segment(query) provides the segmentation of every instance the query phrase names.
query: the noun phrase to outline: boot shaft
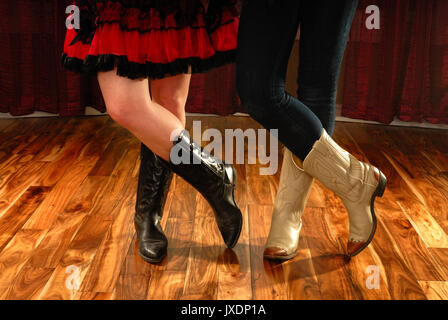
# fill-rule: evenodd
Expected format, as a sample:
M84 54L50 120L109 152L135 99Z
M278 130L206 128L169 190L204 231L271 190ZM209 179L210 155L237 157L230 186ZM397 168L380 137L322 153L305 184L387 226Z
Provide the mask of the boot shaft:
M162 214L166 198L172 179L173 173L163 165L161 159L142 143L140 158L141 160L138 181L137 197L135 209L137 215L144 217L156 214L160 217Z
M288 215L293 214L298 221L305 208L311 189L312 184L314 179L295 163L292 153L285 147L281 171L279 185L274 206L274 215L277 214L287 213Z
M358 160L342 148L323 130L322 136L314 145L312 150L305 159L303 163L306 172L316 178L342 199L352 202L356 202L370 196L378 184L378 169L368 164Z
M162 160L165 166L184 179L198 191L199 191L212 207L218 227L225 242L229 248L234 247L241 233L242 221L242 214L235 200L234 193L236 186L236 170L231 166L212 156L198 145L191 141L187 132L184 130L176 139L172 148L170 162Z
M234 169L229 165L224 164L221 160L213 156L207 151L190 139L188 132L184 130L177 138L174 143L171 153L171 161L165 164L172 170L183 178L200 192L205 198L214 197L221 197L224 193L223 186L234 187L233 179L234 173Z

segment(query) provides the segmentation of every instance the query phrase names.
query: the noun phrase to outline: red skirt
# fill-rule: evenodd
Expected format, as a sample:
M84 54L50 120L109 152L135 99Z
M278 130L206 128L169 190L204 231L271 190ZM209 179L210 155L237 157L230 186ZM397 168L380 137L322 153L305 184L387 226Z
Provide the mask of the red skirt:
M117 74L133 79L140 78L158 79L183 73L200 73L235 61L235 52L237 43L238 21L238 12L235 0L210 0L207 6L200 0L179 0L175 1L165 0L113 0L105 1L79 0L74 2L81 10L81 29L67 29L62 58L63 67L68 70L83 73L93 73L112 70L117 67Z

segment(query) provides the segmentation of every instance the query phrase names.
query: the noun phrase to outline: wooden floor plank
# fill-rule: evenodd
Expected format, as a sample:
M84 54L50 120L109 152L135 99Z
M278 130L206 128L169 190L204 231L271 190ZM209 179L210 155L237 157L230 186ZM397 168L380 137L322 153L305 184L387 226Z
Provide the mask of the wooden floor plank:
M243 215L243 228L239 243L233 250L227 249L218 230L212 209L203 197L179 176L174 176L167 198L162 223L169 242L168 255L160 264L148 264L139 255L133 220L139 165L140 142L108 116L93 117L37 118L0 120L0 299L79 299L83 300L136 299L219 299L223 300L278 299L308 300L325 299L448 299L448 201L448 131L337 122L333 138L355 156L380 168L388 177L388 187L383 197L375 202L379 223L377 233L369 248L350 261L344 259L348 234L348 217L341 200L315 180L304 214L298 256L282 263L263 260L263 251L269 228L281 171L271 176L260 176L261 163L247 164L247 143L245 147L245 164L235 164L239 179L235 197ZM202 133L206 128L232 129L262 128L249 117L212 117L188 116L187 128L191 129L193 120L202 120ZM282 161L282 148L279 144L279 166Z
M186 272L185 285L183 292L182 299L205 300L216 299L217 295L218 277L218 263L220 256L225 249L222 239L209 205L202 197L198 195L196 206L196 214L192 242L187 270Z
M429 301L430 300L448 300L448 282L430 281L423 281L419 282L426 295Z
M157 269L152 267L152 265L145 262L138 254L138 243L136 239L136 235L134 235L122 265L120 269L120 273L116 282L113 293L111 297L112 299L121 300L145 300L148 294L149 286L153 276Z
M30 258L29 263L30 267L52 268L56 267L72 239L82 224L86 217L84 214L64 214L59 216L56 222L45 235L43 239L33 252Z
M193 246L193 235L195 224L195 217L197 205L196 200L198 196L197 192L184 180L175 175L173 179L169 203L164 209L162 220L165 233L168 239L168 247L167 258L162 262L161 267L170 271L185 271L187 270L191 247Z
M102 176L108 176L112 173L118 160L122 158L123 154L123 150L137 150L139 143L137 139L121 128L116 136L115 135L102 154L99 160L94 167L89 173L89 175Z
M20 168L20 170L12 174L6 179L3 185L4 186L0 185L0 216L4 214L26 191L30 187L34 180L38 178L40 174L48 164L44 162L39 161L33 162L28 163ZM46 197L42 200L45 201Z
M236 201L240 208L243 218L243 224L241 234L238 243L233 249L224 251L219 262L219 272L233 273L246 275L246 274L250 273L250 247L249 226L247 202L247 184L245 180L245 171L243 166L237 164L238 178L238 183L236 195L235 194ZM224 279L234 279L229 276ZM224 278L220 280L223 283ZM248 279L245 276L244 279Z
M402 299L417 300L426 299L426 297L418 284L416 276L409 269L392 235L382 221L380 219L378 226L378 230L377 232L382 234L382 237L376 237L373 243L373 248L377 253L383 264L387 279L390 294L392 299Z
M248 208L250 235L250 255L252 278L253 299L258 300L280 300L288 298L288 293L285 281L285 276L282 265L274 262L268 261L263 259L264 246L269 232L269 227L272 215L273 205L255 205L249 204Z
M309 208L309 211L304 213L303 219L302 236L306 238L308 246L310 250L313 267L318 280L320 292L322 299L338 300L341 299L361 299L362 295L358 287L353 283L345 266L348 262L344 259L345 255L345 248L341 238L336 237L330 227L331 225L327 220L332 216L326 209L318 208Z
M62 213L73 195L73 192L77 190L87 176L94 165L95 161L90 162L82 161L76 161L71 168L58 182L51 190L38 208L24 226L25 229L31 229L40 230L49 229L57 219L58 215ZM71 191L67 191L67 186L70 185Z
M402 258L406 263L409 268L415 275L418 280L435 281L439 281L446 280L447 275L447 271L440 267L433 259L424 241L412 225L413 224L408 220L404 214L394 218L381 218L387 228L394 239L396 244L402 255Z
M311 253L308 246L306 238L302 236L299 239L299 247L297 256L293 259L287 262L282 263L283 271L284 269L286 283L288 287L288 299L293 300L321 300L322 296L320 292L319 283L313 263Z
M133 206L135 202L132 196L136 189L136 185L132 184L128 188L129 191L124 192L124 199L128 199L122 205L107 234L102 244L99 248L91 265L82 286L81 290L85 292L112 292L116 281L120 273L120 269L125 258L128 249L135 233L133 222L134 213Z
M0 143L2 147L0 154L0 163L12 155L18 153L24 156L27 155L26 149L31 145L38 141L42 143L43 133L48 132L53 135L56 135L61 128L70 120L61 118L59 122L57 118L51 120L47 119L43 121L37 118L15 120L17 125L18 126L10 126L2 133ZM32 152L34 158L37 152L40 148ZM36 157L36 161L41 160Z
M6 300L33 300L38 298L45 285L49 279L52 274L54 270L53 268L44 268L24 267L19 273L15 279L13 283L5 297Z
M4 214L0 216L0 253L7 244L22 227L42 202L51 189L47 187L29 187L25 192Z
M48 300L70 300L79 298L82 293L80 290L82 283L88 271L98 249L102 243L110 227L111 222L95 215L91 215L85 220L75 237L71 242L49 280L40 294L39 299ZM77 282L73 282L76 278ZM66 284L69 280L69 285Z
M385 269L380 259L375 259L376 255L373 248L368 248L372 250L365 250L349 263L341 263L341 272L345 273L347 279L351 285L351 289L353 293L360 296L364 300L379 300L390 299L385 273L380 271ZM326 191L326 209L322 212L326 212L325 221L328 225L328 229L331 235L330 239L335 243L334 247L339 249L342 254L346 254L346 244L349 234L348 214L341 200L331 192ZM378 276L374 284L368 285L369 277L372 268L378 271ZM384 235L378 232L375 236L375 240Z
M22 230L18 232L3 250L0 256L0 299L4 299L10 289L11 284L13 283L17 275L28 260L34 248L37 246L44 236L45 232L40 230Z
M151 286L147 296L147 300L177 300L181 299L183 292L185 281L186 274L183 272L166 270L162 273L156 273L155 278L150 281L154 284Z
M32 136L38 137L25 145L22 149L17 151L22 155L33 155L36 161L45 161L44 158L48 156L48 155L54 147L53 141L59 140L64 140L65 136L64 133L71 132L75 129L77 124L81 123L80 119L72 118L66 118L59 122L57 118L53 118L41 123L41 125L37 128L32 128L33 133ZM57 154L59 148L55 148L54 153Z
M239 300L252 300L251 273L227 272L219 271L217 300L234 300L237 296Z

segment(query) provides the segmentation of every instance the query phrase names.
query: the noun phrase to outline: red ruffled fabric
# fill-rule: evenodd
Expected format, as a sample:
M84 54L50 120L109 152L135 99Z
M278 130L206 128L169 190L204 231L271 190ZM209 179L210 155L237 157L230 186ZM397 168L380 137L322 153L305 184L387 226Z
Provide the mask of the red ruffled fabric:
M237 44L238 18L232 8L222 8L219 25L211 30L207 27L206 14L202 9L198 11L196 18L190 25L179 27L175 13L170 14L162 19L158 10L154 9L144 12L137 8L124 8L120 2L111 1L97 4L98 17L96 22L97 26L91 43L85 43L79 40L72 44L78 32L74 30L67 30L64 47L63 64L66 69L81 72L95 72L109 70L118 65L121 75L133 78L140 77L159 78L185 72L190 64L193 72L204 72L208 70L234 61L234 54Z
M104 3L99 1L96 5L96 11L100 13L98 19L99 24L106 23L119 22L122 28L126 30L138 30L141 32L160 29L177 28L180 26L177 18L178 12L173 12L164 17L158 8L150 8L149 10L145 11L139 8L133 7L128 8L123 6L120 2L115 2L109 1ZM196 18L187 24L193 27L207 27L203 18L205 15L204 9L202 6L198 6L196 10Z

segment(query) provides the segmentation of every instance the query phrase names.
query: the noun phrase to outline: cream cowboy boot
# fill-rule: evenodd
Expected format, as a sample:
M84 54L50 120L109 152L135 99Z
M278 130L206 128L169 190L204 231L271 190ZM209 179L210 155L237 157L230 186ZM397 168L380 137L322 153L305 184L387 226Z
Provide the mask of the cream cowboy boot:
M323 132L319 140L315 142L312 151L308 154L303 163L304 171L317 179L324 185L341 198L348 212L350 225L350 235L348 241L347 248L348 256L352 257L358 254L367 247L372 240L376 230L377 222L374 210L374 202L376 197L381 197L385 191L386 183L386 178L383 173L376 168L369 164L361 162L344 150L323 130Z
M288 260L297 255L299 235L302 225L301 216L305 208L306 203L309 196L312 184L314 179L309 175L294 161L293 154L285 147L278 192L277 192L270 231L264 252L264 258L271 259Z

